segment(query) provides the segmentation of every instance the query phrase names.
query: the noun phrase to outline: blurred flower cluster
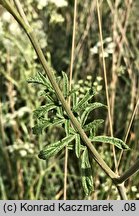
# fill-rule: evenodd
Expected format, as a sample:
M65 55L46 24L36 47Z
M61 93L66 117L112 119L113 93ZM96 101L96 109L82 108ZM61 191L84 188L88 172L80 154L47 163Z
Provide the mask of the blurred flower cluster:
M22 157L26 157L29 156L34 155L35 151L34 144L26 142L24 142L20 139L19 139L13 143L13 145L8 146L7 149L8 149L10 153L18 155Z
M101 91L102 89L102 85L101 83L103 79L101 76L97 76L94 82L92 82L92 76L90 75L89 74L86 78L86 80L81 79L76 83L75 84L73 79L73 82L74 88L78 89L77 90L77 95L79 98L79 99L84 97L84 96L90 89L90 88L94 87L92 88L97 92Z
M49 4L47 3L52 3L56 5L58 7L66 7L68 4L66 0L37 0L38 4L38 9L40 9L40 10L47 6Z
M104 52L104 56L105 58L109 57L110 54L114 54L113 53L115 49L115 45L116 46L111 37L108 37L103 40ZM100 41L96 43L95 46L94 46L91 48L90 49L91 54L93 55L98 54L100 53L100 57L102 57L101 47L101 43Z

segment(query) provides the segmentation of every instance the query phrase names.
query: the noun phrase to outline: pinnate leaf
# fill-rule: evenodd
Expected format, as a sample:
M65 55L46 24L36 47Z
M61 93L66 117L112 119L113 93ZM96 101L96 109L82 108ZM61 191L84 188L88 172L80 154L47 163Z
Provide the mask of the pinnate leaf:
M51 110L57 107L56 106L54 103L49 103L49 104L42 106L41 106L34 111L34 117L37 118L38 118L46 113Z
M80 156L81 144L80 135L78 134L76 134L75 139L75 153L78 159Z
M87 196L92 192L94 188L93 186L93 182L92 171L91 166L89 160L88 152L87 147L83 152L82 156L81 157L81 172L82 184L84 191Z
M66 73L64 72L62 72L63 80L63 92L66 99L69 94L69 86L68 77Z
M69 135L71 136L68 136L63 139L62 140L55 143L51 144L47 146L42 150L40 152L38 156L39 156L39 158L44 160L48 159L53 156L55 155L73 140L74 140L75 136L73 135Z
M40 84L48 88L50 92L51 91L54 92L54 91L49 81L42 73L39 72L35 75L37 76L32 77L26 81L29 83L33 83Z
M96 137L91 137L91 141L96 142L106 143L114 145L117 147L122 150L123 149L129 149L129 147L120 139L114 137L102 136L94 136Z
M87 131L89 131L91 129L96 129L105 121L102 119L97 119L92 122L84 126L84 130Z
M95 90L93 94L91 89L90 92L89 90L83 98L82 98L74 109L75 112L76 110L76 112L80 110L80 109L84 109L84 105L88 103L87 102L96 94Z
M81 117L81 121L82 125L84 125L88 117L88 116L92 110L93 111L95 109L102 107L106 107L104 104L97 102L93 103L88 105L88 106L82 114Z

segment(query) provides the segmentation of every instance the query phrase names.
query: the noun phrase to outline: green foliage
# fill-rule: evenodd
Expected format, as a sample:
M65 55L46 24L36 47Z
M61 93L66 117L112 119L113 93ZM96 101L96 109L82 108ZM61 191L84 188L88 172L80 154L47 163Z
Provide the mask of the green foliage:
M27 82L32 83L40 84L43 86L47 87L47 95L42 92L41 96L42 95L46 97L46 105L42 106L38 108L34 111L34 116L38 122L33 128L33 132L37 134L42 133L43 130L50 126L52 127L56 126L58 127L62 126L65 130L66 137L61 140L51 144L47 145L44 149L39 152L39 158L44 160L48 159L53 156L54 156L66 146L70 145L70 149L74 151L77 158L81 160L81 176L83 188L86 195L88 195L92 192L93 188L93 181L91 165L89 159L88 153L88 149L81 144L81 140L80 136L74 129L68 117L60 104L57 104L57 100L53 93L52 97L53 99L53 104L51 98L49 101L48 94L50 95L52 92L51 88L49 88L50 84L48 80L44 76L40 74L34 77ZM90 133L90 139L95 142L103 142L112 144L116 146L121 149L126 149L129 147L121 140L116 138L103 136L95 136L96 133L99 126L103 123L103 119L97 119L87 124L85 124L88 119L89 114L95 109L102 107L106 107L102 103L96 102L92 103L92 98L95 96L96 92L91 89L86 94L83 98L78 101L75 95L77 90L73 88L71 95L73 95L73 105L74 107L73 112L78 115L78 120L82 125L84 130ZM63 93L66 99L69 95L69 85L68 78L66 73L62 72L63 80L62 84L63 88ZM74 141L75 148L70 144Z
M48 79L44 76L43 75L42 73L38 72L36 76L29 79L28 78L28 83L33 83L40 84L44 86L48 89L49 89L49 92L54 92L54 91Z
M67 145L74 139L74 136L72 135L70 135L66 137L62 139L62 140L55 143L51 144L47 146L42 150L40 151L39 156L40 159L46 160L55 155Z
M97 142L106 143L114 145L118 148L122 150L123 149L129 149L129 147L120 139L112 137L104 136L96 136L94 137L90 137L91 141L93 142Z
M75 139L75 153L78 159L80 157L81 145L80 135L78 134L76 134Z
M93 185L93 178L92 176L93 172L91 168L91 164L90 164L88 152L87 148L86 147L81 156L81 169L82 183L84 191L87 197L92 192L94 188Z
M87 92L85 96L81 99L77 105L77 106L74 107L74 111L77 112L81 111L80 110L85 108L86 106L87 108L88 102L95 94L95 92L93 92L92 88L91 90Z
M98 129L102 124L104 121L103 119L98 119L94 120L95 121L88 123L90 124L87 124L83 127L85 132L90 131L90 135L94 137L95 136Z
M69 94L69 89L68 78L66 74L67 73L62 72L63 80L63 93L66 99Z
M91 112L95 109L102 107L103 107L105 106L101 103L95 102L96 103L91 104L93 103L89 104L87 104L85 108L86 108L85 111L84 110L81 116L81 121L82 125L84 125L88 117L88 116L90 113Z

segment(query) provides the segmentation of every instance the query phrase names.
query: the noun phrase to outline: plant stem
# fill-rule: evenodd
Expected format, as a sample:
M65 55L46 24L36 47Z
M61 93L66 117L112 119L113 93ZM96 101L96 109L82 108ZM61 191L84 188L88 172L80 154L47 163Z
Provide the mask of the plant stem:
M106 66L104 53L103 40L102 27L100 15L99 3L98 0L97 1L97 8L98 20L99 30L100 38L101 46L102 56L103 64L104 78L105 84L106 96L108 108L108 114L110 129L110 133L113 138L113 129L111 115L111 110L109 98L108 87L107 75ZM118 173L118 166L116 157L115 146L113 146L113 152L114 162L117 175Z
M64 200L67 200L67 178L68 164L68 148L66 145L65 150L65 154L64 167Z
M118 184L120 184L124 182L130 177L134 174L139 170L139 159L137 159L137 161L126 171L124 171L126 172L122 175L116 180Z
M13 0L18 11L20 15L23 19L27 26L28 25L30 27L29 23L24 12L20 3L19 0Z
M75 44L75 40L76 28L76 24L77 10L77 0L75 0L74 3L74 17L73 26L72 41L72 46L71 55L70 70L69 85L69 91L71 91L71 85L72 81L73 71L74 57ZM70 96L69 98L69 106L70 104Z
M74 11L73 26L72 41L71 57L70 66L69 82L69 91L71 91L72 78L73 74L73 66L74 58L75 42L75 38L76 28L76 24L77 8L77 0L75 0L74 3ZM67 198L67 172L68 168L67 170L68 162L68 148L66 145L65 150L65 156L64 171L64 200L68 199ZM71 98L69 95L68 102L70 108L70 102Z
M132 114L131 119L129 123L129 125L127 129L126 135L124 141L126 144L128 136L133 122L134 118L136 114L139 103L139 97L136 104L136 105ZM118 163L118 167L120 164L121 158L122 160L123 151L122 149L119 159Z
M127 200L127 197L125 188L123 182L122 184L118 184L117 187L117 189L122 200Z

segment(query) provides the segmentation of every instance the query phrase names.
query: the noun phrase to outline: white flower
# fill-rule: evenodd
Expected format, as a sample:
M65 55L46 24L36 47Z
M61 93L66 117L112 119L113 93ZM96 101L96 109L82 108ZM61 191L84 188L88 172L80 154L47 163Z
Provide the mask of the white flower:
M113 53L116 46L114 42L110 42L112 43L109 43L106 49L106 52L110 54L112 54Z
M105 42L107 43L112 42L112 38L110 37L108 37L104 39L104 43Z
M20 150L20 155L23 157L25 157L27 154L26 150Z
M37 0L38 2L38 9L40 10L44 8L44 6L45 8L48 3L48 0Z
M100 85L98 85L96 89L98 92L102 90L102 86Z
M64 19L61 14L59 14L54 11L51 15L50 22L51 23L60 23L64 22Z
M49 2L53 3L58 7L66 7L68 4L66 0L49 0Z
M109 57L108 52L104 51L103 55L101 52L100 55L101 59L102 58L104 54L104 58L105 58Z
M131 188L132 192L137 192L137 187L136 186L132 186Z
M11 20L11 16L9 12L5 11L2 15L2 17L3 21L10 22Z
M99 76L96 78L99 83L103 78L100 76Z
M9 25L9 29L12 34L16 35L21 33L19 26L16 22L14 22Z
M90 49L91 54L97 54L98 52L98 48L99 47L95 46L94 47Z
M91 80L92 78L91 74L90 76L89 74L87 77L87 80Z

